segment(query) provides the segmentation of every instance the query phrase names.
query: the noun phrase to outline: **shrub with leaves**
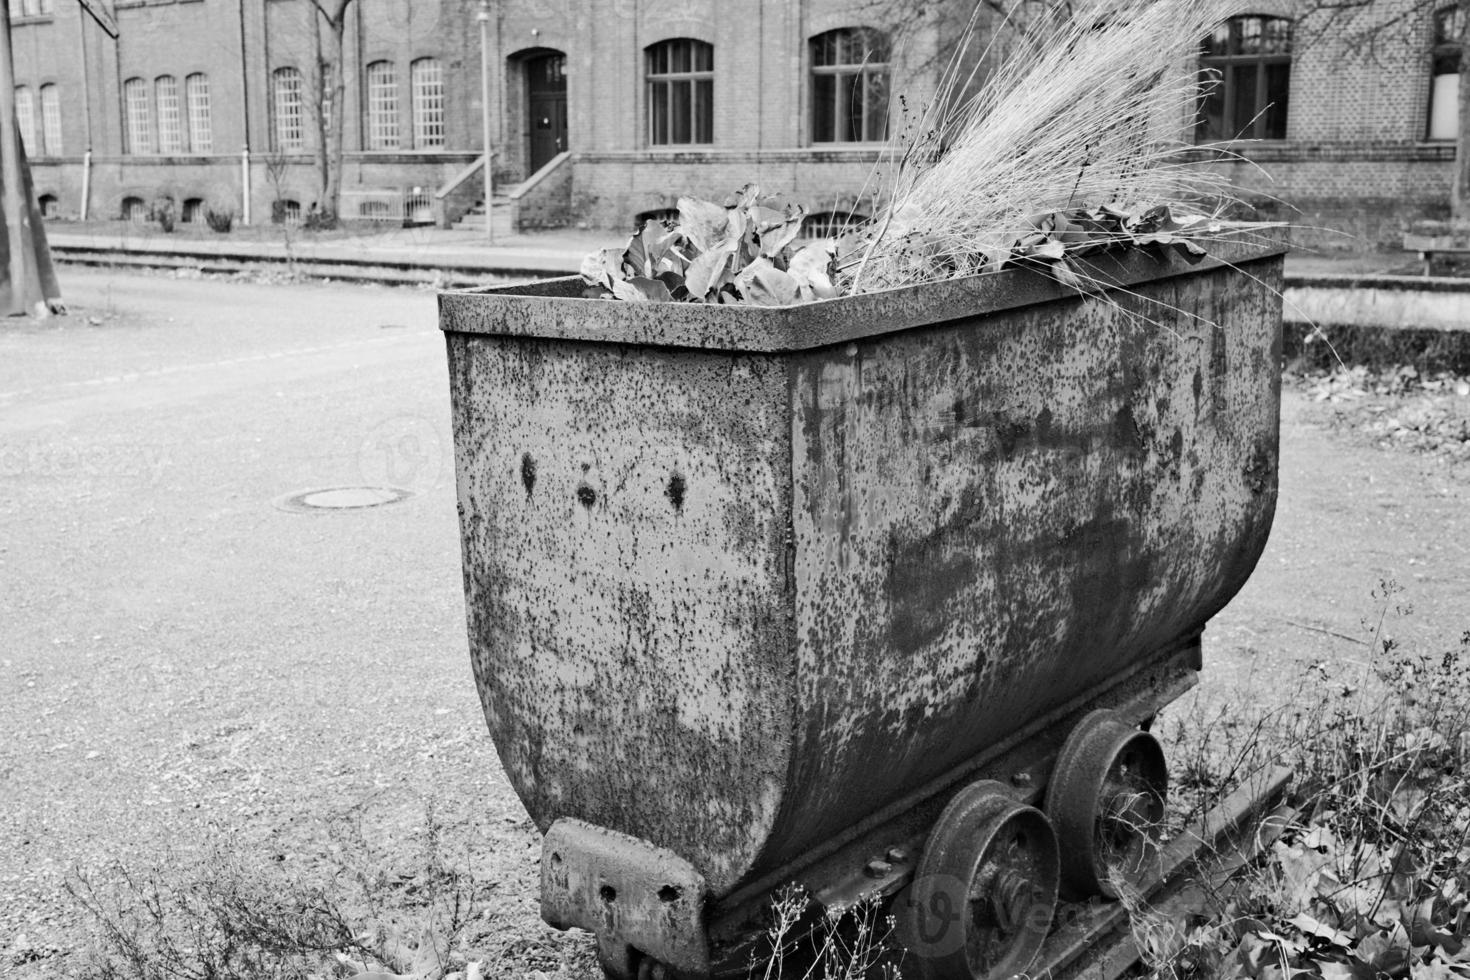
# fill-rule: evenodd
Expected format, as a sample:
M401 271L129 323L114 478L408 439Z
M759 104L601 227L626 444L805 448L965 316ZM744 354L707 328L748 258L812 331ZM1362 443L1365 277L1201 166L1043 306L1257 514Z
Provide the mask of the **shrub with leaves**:
M648 221L624 248L608 248L592 253L583 262L581 273L588 286L585 295L590 298L615 298L633 302L683 302L780 306L838 295L833 280L838 243L829 239L795 248L806 210L762 195L756 185L748 184L721 204L687 197L678 199L678 222Z
M217 210L209 206L205 212L205 219L208 226L214 232L223 234L231 231L236 216L233 210L225 209Z
M159 197L154 202L151 209L151 217L157 222L164 233L170 233L175 229L176 218L173 199L166 197Z
M1171 940L1152 944L1155 975L1294 980L1298 978L1470 977L1470 678L1464 663L1470 652L1470 631L1453 648L1438 654L1409 653L1399 648L1384 626L1389 615L1410 613L1395 583L1385 582L1374 593L1382 607L1372 628L1372 663L1348 676L1326 662L1311 665L1305 690L1288 706L1224 733L1225 741L1242 736L1215 756L1225 760L1224 773L1195 759L1182 772L1185 789L1224 791L1235 773L1285 762L1297 770L1293 801L1301 815L1255 867L1210 896L1212 911L1188 928L1162 928L1141 908L1142 931Z

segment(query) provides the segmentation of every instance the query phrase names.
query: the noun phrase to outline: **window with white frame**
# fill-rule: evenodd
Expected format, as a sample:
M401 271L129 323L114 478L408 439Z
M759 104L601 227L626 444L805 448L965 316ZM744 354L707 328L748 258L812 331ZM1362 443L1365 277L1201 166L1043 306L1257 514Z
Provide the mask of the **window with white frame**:
M158 131L158 151L164 154L177 154L183 152L185 148L183 140L183 122L177 80L172 75L161 75L154 80L154 90Z
M442 148L445 144L445 99L442 70L439 62L432 58L421 58L411 63L411 81L414 146L420 149Z
M305 143L302 76L300 71L293 67L281 67L273 72L272 83L271 146L274 151L293 152L303 150Z
M395 149L399 147L398 97L395 66L390 61L377 61L368 65L366 73L368 126L367 131L367 149L374 150Z
M16 86L14 92L16 126L19 131L25 151L28 156L41 156L45 152L36 144L34 103L31 90L26 86Z
M61 113L58 87L54 84L45 84L39 88L41 110L43 153L49 156L59 156L62 152Z
M889 106L889 41L883 32L868 27L832 29L811 39L812 141L817 142L861 142L880 141L886 138Z
M212 131L210 111L210 94L208 76L202 73L192 73L185 78L185 98L188 120L189 149L196 154L210 153L212 148Z
M1439 9L1434 13L1434 33L1431 51L1431 83L1427 130L1427 138L1431 140L1451 140L1457 138L1459 129L1459 94L1462 51L1461 44L1464 28L1464 15L1457 4Z
M153 145L149 94L147 82L142 78L135 77L125 80L123 88L125 114L124 121L124 153L136 155L151 153Z

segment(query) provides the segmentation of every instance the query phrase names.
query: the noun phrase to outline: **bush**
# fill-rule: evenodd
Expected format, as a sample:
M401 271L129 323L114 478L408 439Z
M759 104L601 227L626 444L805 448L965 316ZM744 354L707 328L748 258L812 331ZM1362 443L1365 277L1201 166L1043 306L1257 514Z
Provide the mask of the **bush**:
M151 209L151 217L157 222L164 233L171 233L174 229L176 221L173 199L166 197L159 197L154 203Z
M205 214L206 222L212 231L223 234L231 231L235 217L233 210L216 210L212 207L206 209Z
M335 213L319 210L314 207L303 216L302 227L306 230L314 231L333 230L339 226L339 220Z

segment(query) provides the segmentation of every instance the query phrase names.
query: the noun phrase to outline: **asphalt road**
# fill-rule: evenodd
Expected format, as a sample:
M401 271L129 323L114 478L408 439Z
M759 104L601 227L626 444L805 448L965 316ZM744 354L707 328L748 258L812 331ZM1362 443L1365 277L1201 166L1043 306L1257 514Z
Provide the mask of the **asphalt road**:
M149 859L212 834L244 835L242 846L281 856L318 847L328 819L371 801L384 838L409 838L434 800L441 820L471 820L488 825L485 874L510 878L534 872L533 832L499 771L475 695L465 637L444 351L432 291L354 286L276 286L66 270L62 286L73 314L42 325L0 322L0 940L0 965L14 940L75 935L75 913L58 888L69 867ZM303 512L281 509L280 498L308 489L386 483L414 489L411 499L375 509ZM517 903L536 921L528 887Z
M242 852L309 860L342 814L368 812L379 839L408 846L429 802L463 833L478 875L503 883L505 929L535 932L535 833L499 771L474 692L465 641L444 355L432 292L357 286L281 286L66 270L63 286L73 315L48 323L0 322L0 974L17 936L63 946L78 930L76 911L58 891L70 867L149 860L213 834L238 835ZM1383 578L1397 578L1418 610L1403 628L1422 645L1449 647L1470 624L1463 583L1470 579L1470 474L1363 445L1316 428L1303 396L1288 392L1284 411L1281 501L1271 544L1253 580L1207 634L1206 693L1216 701L1285 690L1310 660L1365 658L1361 620L1376 611L1368 592ZM289 494L330 487L388 483L413 488L412 498L379 508L305 513L279 505Z

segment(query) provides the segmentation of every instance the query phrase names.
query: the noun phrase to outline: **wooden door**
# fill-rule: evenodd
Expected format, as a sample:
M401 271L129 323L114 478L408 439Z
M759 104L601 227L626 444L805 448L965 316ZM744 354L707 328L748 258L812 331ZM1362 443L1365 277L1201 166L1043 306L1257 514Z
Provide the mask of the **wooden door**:
M528 175L536 172L558 154L567 148L567 135L565 57L562 53L549 53L531 58L526 61L527 118L529 123L528 158Z

